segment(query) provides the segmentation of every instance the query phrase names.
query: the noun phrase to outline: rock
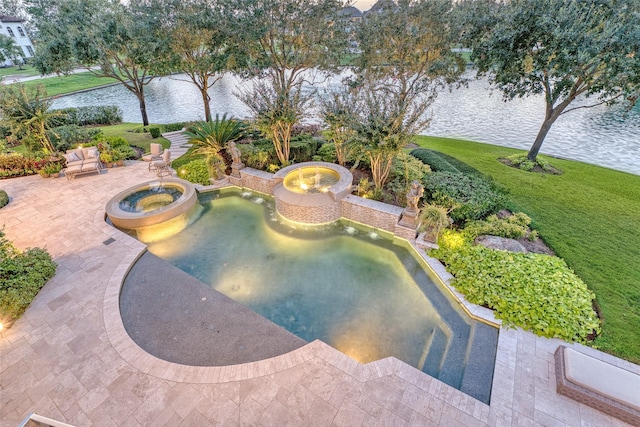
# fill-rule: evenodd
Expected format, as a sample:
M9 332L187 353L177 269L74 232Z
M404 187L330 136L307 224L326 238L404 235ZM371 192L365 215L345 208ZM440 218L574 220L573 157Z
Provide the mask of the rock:
M474 243L482 245L488 248L513 252L527 253L527 249L519 242L517 240L487 235L477 237Z

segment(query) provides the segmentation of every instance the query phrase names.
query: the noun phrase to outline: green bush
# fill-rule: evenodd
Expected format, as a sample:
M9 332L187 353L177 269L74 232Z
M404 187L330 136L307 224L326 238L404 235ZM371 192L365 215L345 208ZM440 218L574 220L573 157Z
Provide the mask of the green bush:
M101 130L93 128L84 128L74 124L70 124L68 125L60 126L47 131L49 137L56 150L63 152L69 149L69 148L78 144L87 144L98 137L102 132Z
M5 190L0 190L0 208L1 208L5 206L9 203L9 197Z
M446 172L460 172L458 169L445 159L439 154L431 150L422 148L416 148L410 152L410 155L418 159L424 163L430 166L431 170L435 172L445 171Z
M123 122L122 121L122 112L118 106L87 106L85 107L69 108L57 110L66 114L67 115L59 120L60 125L65 125L74 124L79 126L94 125L109 125Z
M470 220L479 220L504 208L507 200L502 193L489 182L480 177L451 172L436 172L425 176L423 182L425 190L425 198L432 203L447 207L450 211L450 216L456 224L461 225Z
M310 161L317 151L317 142L308 135L304 134L299 136L291 138L290 149L290 158L293 162L298 163Z
M18 251L5 236L4 232L0 231L0 318L3 323L10 323L21 316L42 287L55 274L56 265L46 250L38 248L32 248L22 252Z
M535 162L528 159L526 154L522 153L509 156L504 159L509 165L513 166L525 171L532 171L538 168L538 171L542 170L542 171L553 174L561 174L562 172L558 169L552 165L542 156L537 156Z
M331 163L335 163L337 160L336 148L334 143L325 143L320 146L317 152L317 161L322 161Z
M177 173L178 177L186 180L193 183L205 185L209 185L211 184L210 180L209 169L204 159L196 159L178 168Z
M173 132L182 130L184 128L189 126L190 122L176 122L178 123L165 124L161 125L161 128L163 132Z
M269 164L277 163L277 157L273 146L270 142L269 145L263 145L257 146L253 144L238 144L237 146L241 152L241 160L249 167L260 170L265 170Z
M159 138L161 135L161 128L157 126L154 126L149 128L149 132L152 138Z
M463 231L466 237L472 240L481 235L490 235L508 238L516 239L527 236L534 239L538 234L530 231L529 225L532 219L522 212L518 212L503 219L498 218L496 215L490 215L485 221L469 221L465 226Z
M455 276L452 284L472 303L487 306L495 310L496 318L502 319L504 326L515 326L530 330L541 336L584 342L591 333L600 331L600 322L592 306L595 295L586 285L566 264L562 259L552 256L530 253L525 254L489 249L485 247L471 245L460 233L450 230L445 230L438 239L439 249L430 251L430 254L444 262L448 271Z

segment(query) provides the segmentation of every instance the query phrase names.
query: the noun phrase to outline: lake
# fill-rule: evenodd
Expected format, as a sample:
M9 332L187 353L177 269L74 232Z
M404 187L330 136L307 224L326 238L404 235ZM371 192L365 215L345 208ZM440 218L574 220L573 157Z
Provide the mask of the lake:
M499 91L490 91L487 80L472 80L467 87L442 91L431 108L432 123L422 134L465 139L522 149L530 148L544 117L544 102L542 96L536 96L504 102ZM542 147L541 153L580 161L640 175L640 106L626 113L621 107L609 107L603 106L576 110L560 117L551 129ZM201 97L197 88L182 75L154 79L146 88L147 111L151 123L166 123L204 119ZM124 121L142 123L137 98L120 84L85 92L64 96L54 100L52 108L61 108L94 105L117 105L122 109ZM249 111L234 94L240 89L249 84L232 75L226 75L210 90L212 114L223 113L240 118L249 117Z

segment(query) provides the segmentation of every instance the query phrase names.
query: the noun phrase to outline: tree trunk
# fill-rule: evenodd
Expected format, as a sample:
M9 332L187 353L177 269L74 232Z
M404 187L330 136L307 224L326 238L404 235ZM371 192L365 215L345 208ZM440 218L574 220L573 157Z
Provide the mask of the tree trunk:
M200 90L204 106L205 118L206 122L211 122L212 120L211 111L209 101L210 103L210 97L208 94L207 86L205 84L204 88L200 86Z
M138 97L140 110L142 117L143 122L143 126L147 126L149 125L148 114L147 116L146 105L143 91L142 93L137 94Z
M534 142L527 155L527 159L533 162L535 162L540 149L546 136L557 117L552 115L551 117L545 119L538 133Z

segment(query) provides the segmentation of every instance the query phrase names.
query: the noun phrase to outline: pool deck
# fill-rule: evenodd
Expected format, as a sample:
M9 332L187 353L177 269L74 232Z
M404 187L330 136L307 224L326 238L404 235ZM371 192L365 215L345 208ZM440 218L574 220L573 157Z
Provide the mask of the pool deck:
M144 252L144 245L107 225L103 220L105 204L115 193L155 177L141 161L124 167L109 169L101 174L79 176L71 181L34 176L0 181L0 187L8 192L12 202L0 211L0 225L18 248L46 247L58 264L57 273L45 286L23 316L11 328L0 331L0 426L16 426L31 412L78 426L201 426L205 425L314 426L379 426L402 425L431 426L563 426L621 426L625 423L555 393L554 353L562 341L537 337L520 329L502 329L500 333L491 402L488 406L392 358L361 365L318 340L291 352L265 360L222 367L185 366L164 361L147 354L131 340L124 329L117 305L121 283L134 261ZM583 352L640 374L640 367L581 345L572 345Z

